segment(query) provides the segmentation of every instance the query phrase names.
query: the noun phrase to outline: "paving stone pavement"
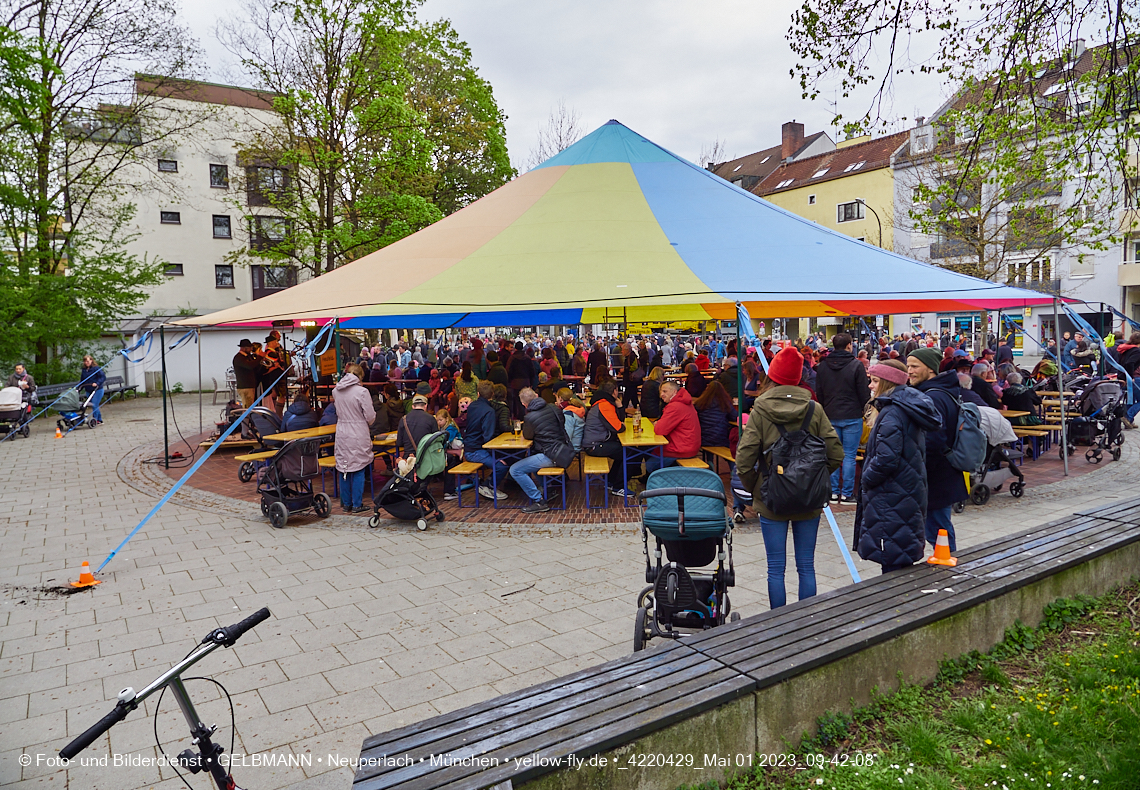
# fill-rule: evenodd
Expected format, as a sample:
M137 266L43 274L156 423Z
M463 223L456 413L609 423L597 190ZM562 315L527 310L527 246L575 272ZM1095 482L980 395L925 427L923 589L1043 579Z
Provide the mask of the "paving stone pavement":
M51 423L37 421L31 437L0 444L0 785L7 787L182 788L170 767L75 765L66 770L43 762L110 709L121 687L140 688L184 655L213 626L229 624L266 605L274 615L231 650L218 650L194 669L225 684L233 697L237 727L235 752L277 759L308 756L312 764L234 767L240 785L258 788L348 788L353 770L329 765L329 754L352 760L366 735L436 715L629 653L635 596L643 585L643 562L637 526L627 524L448 524L419 534L413 527L368 530L363 519L340 515L273 530L255 505L184 487L109 565L95 590L64 597L41 591L77 578L82 559L96 567L153 506L171 480L143 460L155 454L163 426L159 400L141 399L105 407L106 424L56 440ZM1122 460L1081 476L1034 488L1031 465L1026 467L1030 485L1021 501L999 493L983 508L970 507L955 519L959 545L968 546L1133 494L1138 448L1129 441ZM735 530L734 548L738 585L732 593L734 607L745 616L766 610L766 563L758 524ZM153 698L84 754L156 760ZM826 523L820 529L816 565L820 591L851 583ZM189 683L204 720L219 723L218 741L228 748L231 732L226 702L210 683ZM168 754L190 745L173 701L166 698L156 726ZM176 414L187 435L198 430L197 398L175 398ZM873 576L879 568L855 558L860 575ZM852 513L837 515L846 539ZM795 600L795 573L788 576L789 600ZM206 406L207 425L217 409Z

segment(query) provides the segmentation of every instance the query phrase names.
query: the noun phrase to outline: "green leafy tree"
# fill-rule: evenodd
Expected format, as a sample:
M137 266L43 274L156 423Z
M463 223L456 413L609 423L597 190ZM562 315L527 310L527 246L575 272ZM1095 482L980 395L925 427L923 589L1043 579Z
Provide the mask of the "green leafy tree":
M167 140L196 123L196 119L162 110L161 95L178 89L178 77L191 74L196 53L192 40L178 23L172 5L148 0L32 0L22 3L5 2L0 37L0 230L5 248L0 273L0 320L7 330L0 335L0 362L34 361L33 369L43 378L54 376L66 351L93 341L146 300L147 289L162 280L163 263L127 252L134 209L129 196L146 185L136 166ZM135 71L141 64L155 73L141 92Z
M423 26L415 20L413 0L252 0L242 9L241 20L221 25L221 36L260 87L274 93L281 124L258 135L242 154L246 167L246 201L237 205L246 214L252 243L233 258L240 263L267 262L320 275L409 235L503 184L512 174L506 152L504 122L488 84L471 68L469 51L446 22Z
M506 183L515 175L507 150L505 126L506 117L496 103L491 85L481 77L471 63L471 52L447 20L415 26L405 53L405 61L411 77L409 100L422 119L424 132L431 145L431 173L425 184L425 195L447 216Z
M936 236L934 261L986 279L1046 283L1055 276L1046 265L1054 251L1082 258L1117 242L1134 227L1128 214L1134 192L1140 65L1135 37L1139 17L1136 4L1079 2L1053 3L989 0L981 6L965 8L953 0L861 1L807 0L794 15L787 39L801 60L792 69L807 99L815 99L835 83L843 97L865 101L861 114L836 120L849 133L867 131L887 123L896 78L903 74L935 74L955 89L954 97L933 121L933 130L921 151L910 145L902 187L911 190L912 208L899 221L915 231ZM1103 37L1087 50L1081 26Z

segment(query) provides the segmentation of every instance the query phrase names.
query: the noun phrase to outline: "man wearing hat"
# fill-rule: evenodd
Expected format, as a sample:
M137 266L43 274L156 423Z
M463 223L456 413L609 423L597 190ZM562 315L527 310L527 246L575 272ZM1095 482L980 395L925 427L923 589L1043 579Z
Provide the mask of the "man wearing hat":
M244 408L249 408L256 399L256 391L258 384L258 375L260 371L260 361L253 354L253 345L249 339L242 339L239 343L239 352L233 357L232 364L235 376L237 394Z
M939 529L947 530L951 551L957 550L951 516L953 504L967 499L968 494L962 472L954 469L945 456L945 452L952 444L958 421L958 394L960 387L957 370L950 370L938 373L942 355L934 349L921 348L911 352L906 361L909 384L931 398L941 417L941 428L926 431L926 461L928 496L925 536L931 547L935 545Z
M424 394L418 393L411 398L411 407L407 414L400 420L397 430L396 445L396 452L399 457L415 454L418 444L424 437L438 431L437 421L426 411L430 399Z

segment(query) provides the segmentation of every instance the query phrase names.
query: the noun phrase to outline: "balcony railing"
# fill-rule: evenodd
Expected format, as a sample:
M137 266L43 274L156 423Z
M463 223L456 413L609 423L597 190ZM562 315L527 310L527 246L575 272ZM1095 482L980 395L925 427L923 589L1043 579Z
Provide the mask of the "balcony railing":
M1049 294L1056 295L1060 293L1061 280L1057 279L1050 279L1046 280L1030 280L1014 281L1007 283L1017 287Z
M976 255L976 250L967 242L960 240L944 240L932 242L930 249L930 258L951 258L964 257Z

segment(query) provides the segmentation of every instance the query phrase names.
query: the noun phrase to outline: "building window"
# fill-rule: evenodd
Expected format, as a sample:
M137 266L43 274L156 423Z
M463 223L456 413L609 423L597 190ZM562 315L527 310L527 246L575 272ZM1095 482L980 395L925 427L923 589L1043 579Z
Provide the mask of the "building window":
M169 160L159 159L157 164L159 172L174 173L178 173L178 162L175 160Z
M215 282L216 288L234 288L234 273L232 265L215 265Z
M857 237L856 240L860 242L864 242L865 244L866 240L865 237L861 236L862 237Z
M808 204L813 206L816 202L816 195L813 194L808 196Z
M837 208L837 221L840 223L864 219L865 215L864 210L864 205L860 200L846 203L839 204Z
M263 287L268 289L273 288L286 288L293 284L292 270L288 267L271 267L267 266L262 268L263 278Z
M286 183L286 171L280 168L262 167L255 168L255 188L262 193L272 193L284 191Z
M167 264L164 274L169 277L184 275L183 264Z
M210 164L210 186L213 188L228 188L229 184L228 177L228 168L226 165L214 164Z
M287 220L279 217L272 217L256 216L251 218L250 247L255 250L262 250L275 247L285 240L288 232Z
M231 219L229 216L217 215L213 215L212 219L213 233L213 238L218 238L227 239L232 238L231 225Z
M168 211L160 211L160 222L163 224L180 224L180 212Z

